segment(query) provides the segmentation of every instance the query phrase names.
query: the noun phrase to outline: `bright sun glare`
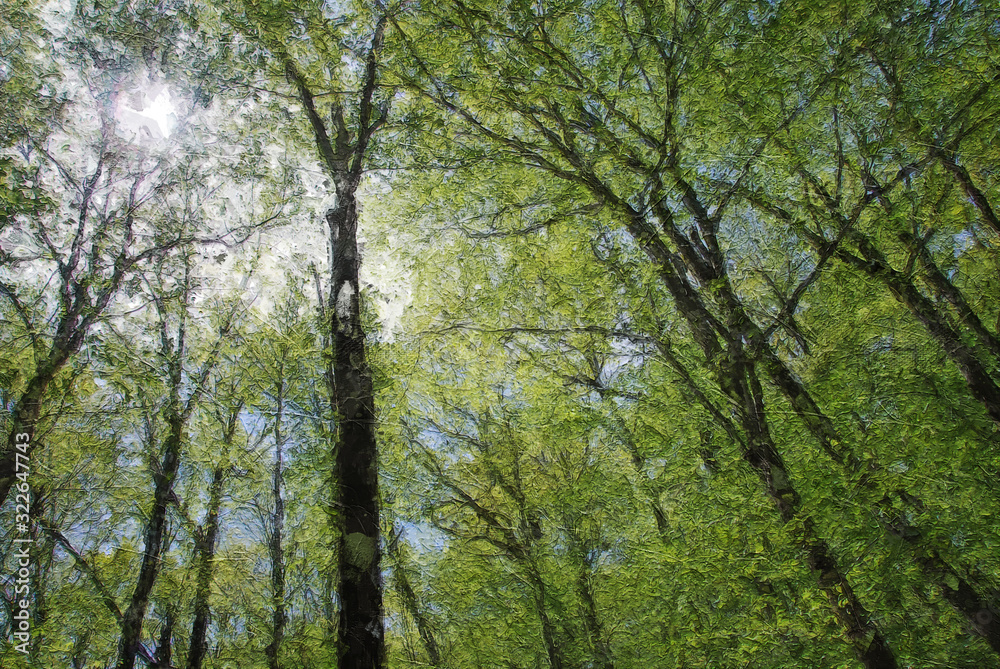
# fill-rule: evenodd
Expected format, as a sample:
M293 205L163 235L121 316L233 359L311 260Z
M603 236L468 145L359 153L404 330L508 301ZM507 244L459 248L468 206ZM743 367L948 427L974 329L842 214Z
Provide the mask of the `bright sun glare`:
M171 101L171 97L168 88L161 88L155 98L140 111L127 106L123 107L119 118L128 126L137 131L144 126L153 135L165 138L169 136L176 122L175 109Z
M156 121L165 137L169 135L175 123L174 111L174 107L170 99L170 95L168 89L164 89L142 113Z

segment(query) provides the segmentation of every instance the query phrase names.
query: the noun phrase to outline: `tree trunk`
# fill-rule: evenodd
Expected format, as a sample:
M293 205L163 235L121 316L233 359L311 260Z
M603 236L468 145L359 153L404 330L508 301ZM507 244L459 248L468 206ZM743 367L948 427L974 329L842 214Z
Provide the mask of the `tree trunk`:
M883 283L898 301L905 306L925 327L929 333L940 345L962 374L973 396L980 401L993 421L1000 427L1000 388L975 354L963 341L961 337L938 312L934 304L918 290L909 278L891 267L885 258L867 236L857 233L852 237L864 259L845 252L837 254L842 260Z
M168 611L163 622L154 657L154 662L151 666L151 669L171 669L172 653L172 641L174 622L174 616L172 611Z
M268 540L268 548L271 561L272 611L272 640L265 649L269 669L279 669L279 653L282 642L286 620L285 605L285 568L282 542L285 511L282 489L283 479L283 439L281 431L284 397L284 378L279 378L277 386L275 423L274 427L275 449L275 459L272 476L272 493L275 505L272 517L271 531Z
M340 665L341 669L380 669L384 664L382 584L378 492L377 454L372 376L366 358L365 336L360 317L359 264L356 234L358 221L354 193L353 189L338 197L337 206L327 213L333 250L332 286L335 296L332 322L335 350L334 372L336 385L335 410L339 422L334 454L341 533L339 538L341 611L339 619Z
M701 244L697 253L689 240L676 232L672 218L664 210L664 226L673 241L682 247L681 256L688 259L689 271L703 283L712 287L725 317L726 325L711 316L701 297L684 276L675 270L674 263L679 261L628 204L618 204L625 207L629 229L651 259L658 264L660 276L679 310L689 324L711 367L722 392L734 401L746 439L743 449L744 459L758 473L784 524L798 518L804 529L797 541L839 621L843 625L856 656L867 669L895 669L897 665L891 648L839 568L826 542L817 535L815 524L811 517L800 513L800 498L769 432L756 365L746 356L745 343L751 342L758 329L745 313L735 296L725 272L725 261L717 250ZM809 405L803 392L794 403L797 411L806 411ZM720 344L719 335L724 336L725 348Z
M1000 339L986 328L979 317L966 300L960 289L939 269L926 245L926 240L918 240L906 232L901 237L910 249L919 259L928 282L939 300L943 299L950 303L961 321L972 333L982 346L988 350L993 358L993 365L995 373L1000 362Z
M965 167L957 163L953 156L940 152L939 154L943 165L952 174L962 187L966 194L972 201L982 216L984 221L998 234L1000 234L1000 220L990 204L986 196L973 181L971 176Z
M338 652L340 669L382 669L385 663L383 596L379 516L378 464L372 375L366 357L365 334L360 314L359 255L357 240L358 215L356 198L371 137L385 121L385 111L380 119L373 119L378 62L388 16L383 14L378 19L365 60L364 85L359 94L356 137L348 129L343 109L337 102L332 106L333 138L316 108L313 94L290 56L284 56L285 73L296 88L313 131L316 146L336 190L336 204L326 212L331 255L330 318L334 349L332 408L337 420L337 431L333 448L335 497L340 531L338 538L340 610L338 632Z
M141 641L142 627L151 592L160 569L164 535L167 519L167 508L180 462L180 454L183 438L184 420L175 411L169 421L169 433L165 443L160 470L154 475L155 484L153 505L145 531L144 550L138 578L129 606L123 615L121 636L119 640L117 669L133 669Z
M969 383L980 382L980 394L989 397L991 378L972 350L965 346L960 336L930 300L922 295L907 275L895 271L866 235L852 231L851 236L865 258L860 258L840 249L835 253L840 260L885 284L899 301L910 310L956 363ZM970 630L985 639L994 650L1000 651L1000 623L988 608L986 597L943 558L935 547L930 546L919 529L907 523L901 515L891 514L895 517L890 521L883 518L880 523L889 533L904 539L914 559L930 582L936 584L953 607L965 617ZM772 381L792 403L814 436L822 443L840 444L837 430L770 348L762 341L758 348L763 350L762 363L771 375ZM983 325L962 294L940 271L924 244L908 233L900 236L924 267L928 282L937 295L952 304L960 318L986 349L997 356L998 340ZM838 460L850 474L858 474L861 464L856 454L845 448L846 460ZM827 196L827 208L845 229L846 221ZM821 248L820 240L806 233L814 247ZM898 491L903 499L913 499L906 491ZM877 504L885 509L889 499L884 499Z
M35 519L34 526L30 528L32 538L31 551L33 555L31 574L31 590L34 600L34 611L33 624L38 628L42 628L48 620L49 612L46 588L53 558L54 542L50 535L44 533L40 526L50 524L50 519L45 517L47 496L45 488L39 486L33 491L34 497L30 506L30 517ZM42 634L33 634L30 649L30 656L33 662L38 662L39 651L45 639Z
M399 546L400 539L396 536L388 544L388 551L393 562L393 568L392 572L397 590L405 608L415 622L420 637L428 658L428 664L433 667L441 667L441 657L431 623L422 609L416 594L411 585L406 570L405 559Z
M994 651L1000 653L1000 617L994 615L987 600L968 579L964 577L946 561L934 547L928 545L921 531L906 520L906 513L893 508L890 497L886 495L878 505L880 522L887 531L902 540L910 549L916 562L929 580L939 587L945 599L960 613L965 617L969 630L984 639ZM901 490L896 493L903 503L911 503L923 509L922 502Z
M192 626L187 663L188 669L201 669L207 650L207 629L211 611L209 601L214 568L214 557L219 529L219 516L225 476L226 465L217 465L213 472L213 478L210 488L210 496L205 525L196 531L196 550L198 570L194 609L194 619ZM231 433L226 435L228 443L231 439Z

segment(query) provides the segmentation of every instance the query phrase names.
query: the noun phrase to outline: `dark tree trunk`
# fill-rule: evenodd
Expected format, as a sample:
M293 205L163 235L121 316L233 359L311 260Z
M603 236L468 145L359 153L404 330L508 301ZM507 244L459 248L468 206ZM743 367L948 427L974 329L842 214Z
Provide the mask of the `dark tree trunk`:
M220 337L198 372L190 379L184 372L183 363L186 354L185 319L190 292L186 287L176 342L169 341L165 324L162 330L163 352L168 361L170 396L165 412L168 431L162 450L162 459L154 476L154 496L145 531L143 556L137 581L128 607L123 614L118 650L117 669L133 669L137 653L141 652L142 627L150 596L160 570L162 553L166 550L163 543L167 522L167 508L173 496L173 485L179 469L187 422L201 398L209 375L214 367L223 341L230 331L235 312L231 312L226 323L219 331ZM181 399L182 387L189 380L194 389L185 401ZM186 264L185 286L190 286L190 266Z
M112 258L102 259L114 269L107 279L100 276L100 271L92 269L98 258L90 257L91 271L98 274L80 272L83 235L86 229L91 200L105 169L105 156L102 154L93 173L84 182L79 210L77 234L73 242L72 250L66 257L58 259L60 280L59 293L61 308L57 327L47 351L37 332L33 331L29 318L22 312L33 344L35 356L35 370L14 410L11 432L0 454L0 507L4 503L15 479L17 444L28 444L27 455L31 455L35 445L35 432L42 410L42 400L48 386L72 356L79 351L90 329L106 308L138 258L154 250L149 248L142 254L130 257L129 251L133 241L132 224L139 205L136 199L137 190L144 177L136 177L128 199L130 213L124 217L125 226L121 246ZM17 309L22 309L14 292L4 284L0 285ZM96 243L91 249L92 254L98 252L101 247ZM94 291L93 286L103 284L103 289ZM27 439L17 439L18 435L27 435ZM103 230L99 233L107 235L110 230Z
M837 254L843 261L883 283L898 301L906 307L924 326L958 368L964 378L973 396L982 404L993 421L1000 427L1000 388L971 348L964 343L961 337L941 315L931 300L924 296L907 276L893 269L867 236L858 233L852 236L863 258L844 252Z
M797 518L802 522L802 532L796 538L796 542L806 555L807 564L816 576L819 587L826 594L831 607L845 630L856 656L867 669L894 669L897 665L893 652L869 613L856 596L848 580L839 567L827 542L818 535L814 520L800 510L801 498L794 486L786 466L771 438L764 413L763 394L753 365L742 356L743 351L739 342L730 342L730 358L736 384L735 396L747 402L740 416L749 440L743 457L758 473L784 522L788 523Z
M45 488L39 485L34 491L34 497L30 506L30 517L35 519L34 526L30 528L33 542L30 548L33 555L31 574L31 589L34 599L34 607L33 624L39 628L44 626L49 616L46 582L53 558L54 542L50 535L44 533L40 526L50 524L49 519L45 517L47 505L47 498ZM42 634L33 634L30 650L30 657L37 663L40 649L45 639Z
M171 669L172 655L172 641L174 622L174 616L172 611L168 611L162 625L160 634L157 643L152 669Z
M332 289L335 293L332 329L334 333L337 433L334 455L341 534L339 538L341 611L339 625L341 669L375 669L384 666L384 654L380 532L379 522L377 454L372 376L366 358L365 336L360 318L359 263L356 235L357 227L357 211L352 190L327 215L332 240L335 246Z
M854 240L863 257L857 257L840 248L835 253L840 260L885 284L899 301L910 310L956 363L972 389L974 382L981 388L972 392L989 408L990 376L973 351L965 346L960 335L930 300L922 295L907 274L896 272L867 236L852 230L848 236ZM935 547L929 544L920 530L906 522L902 515L890 513L891 520L882 519L882 525L889 533L904 539L914 559L930 582L937 584L950 604L965 617L970 630L984 639L1000 653L1000 623L988 608L986 597L943 558ZM926 240L921 241L904 232L901 239L923 266L928 282L939 298L948 301L957 312L960 320L996 359L1000 347L996 337L985 328L960 291L940 271L926 247ZM804 389L772 351L761 342L758 349L763 348L762 363L771 375L772 381L789 399L812 433L821 443L840 444L838 432ZM848 449L844 449L847 460L834 459L846 467L849 474L858 474L861 464L859 458ZM851 228L830 197L820 190L831 215L838 220L845 231ZM818 250L823 248L822 241L803 229L804 234ZM891 508L887 498L878 504L882 509ZM905 491L898 491L902 499L914 499ZM958 584L953 588L948 582Z
M94 568L89 564L81 553L75 549L65 536L58 529L46 527L42 529L68 553L72 556L78 570L87 576L100 596L101 600L120 626L124 618L112 593L103 582ZM90 635L89 632L79 639L74 647L74 665L79 660L80 664L85 663L85 652L89 644ZM145 648L140 648L139 651L144 662L150 665L154 663L154 658L148 654Z
M629 455L642 492L645 496L657 527L658 535L662 544L667 548L671 543L670 526L660 501L660 494L654 482L649 480L647 473L647 462L634 439L624 420L616 413L613 418L618 433ZM599 392L605 389L601 387Z
M219 530L219 515L227 465L217 465L214 470L209 496L209 503L205 525L197 529L195 540L197 566L197 578L193 619L187 662L188 669L200 669L207 652L207 631L211 610L209 601L214 569L214 558ZM231 441L233 429L226 434L227 443ZM235 420L231 425L235 428Z
M335 102L332 111L333 136L317 110L310 88L290 57L283 58L287 77L296 88L311 126L318 151L336 190L336 204L326 213L331 251L330 321L334 347L334 391L330 401L338 423L333 451L335 495L340 533L338 537L340 613L338 631L338 652L340 669L381 669L385 663L383 595L379 517L378 464L372 375L366 357L365 334L360 314L359 255L357 240L358 218L356 192L361 180L370 139L386 119L384 110L380 118L373 117L379 54L388 17L379 17L365 60L364 84L359 94L356 135L348 129L343 108Z
M275 503L268 542L268 550L271 561L272 613L272 640L265 649L269 669L279 669L279 653L283 638L286 620L285 605L285 568L282 542L285 512L282 488L283 484L283 440L281 429L284 399L284 379L280 378L278 382L276 401L276 412L274 429L275 447L275 460L272 475L272 493Z
M155 484L153 506L146 526L143 555L138 578L130 603L123 615L121 635L119 640L117 669L133 669L141 642L142 628L150 594L160 570L164 535L167 522L167 509L173 484L179 467L184 425L183 418L175 413L169 419L169 433L164 446L160 471L154 474Z

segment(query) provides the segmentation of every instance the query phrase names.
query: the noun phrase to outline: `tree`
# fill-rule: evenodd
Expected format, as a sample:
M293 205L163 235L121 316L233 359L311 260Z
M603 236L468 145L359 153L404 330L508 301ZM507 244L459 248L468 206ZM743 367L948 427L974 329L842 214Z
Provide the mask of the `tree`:
M379 110L376 96L380 53L388 18L384 9L375 18L370 40L359 55L363 68L350 126L343 104L338 100L331 105L331 129L318 111L309 72L304 71L284 45L282 37L292 32L297 13L283 5L266 6L247 3L243 8L245 16L235 17L236 24L251 34L280 66L303 107L323 169L333 184L334 205L324 214L329 231L330 271L324 314L329 324L333 358L330 401L337 417L337 433L332 447L335 462L332 481L337 493L340 618L338 629L342 667L380 667L384 665L384 643L376 427L372 374L366 358L366 335L361 318L357 193L369 156L371 136L387 121L387 106ZM321 16L303 16L322 25L326 22ZM317 37L326 48L328 40Z
M38 395L32 454L31 652L0 644L3 666L291 667L601 667L993 666L1000 642L995 473L1000 463L994 402L1000 382L995 103L998 32L992 12L974 3L860 3L560 0L546 3L290 3L280 0L79 3L71 17L20 2L0 10L0 100L18 109L0 122L0 395L5 429L14 428L31 384L56 347L68 351ZM131 136L117 118L152 86L169 86L177 122L170 137ZM0 626L16 629L17 509L0 506Z
M184 369L189 356L188 315L194 289L190 259L185 257L183 277L157 276L160 284L152 286L152 299L156 307L160 332L160 354L164 362L168 397L163 410L166 432L161 444L155 432L149 434L151 446L155 445L161 454L161 460L153 473L154 485L152 505L145 528L142 560L130 602L123 615L117 665L119 669L132 669L140 644L143 623L150 595L160 570L167 513L186 440L186 425L201 399L239 309L232 307L218 326L219 335L197 368L190 373ZM174 279L176 295L173 300L167 291ZM186 394L185 386L189 381L192 388ZM174 320L177 324L174 332L169 331Z

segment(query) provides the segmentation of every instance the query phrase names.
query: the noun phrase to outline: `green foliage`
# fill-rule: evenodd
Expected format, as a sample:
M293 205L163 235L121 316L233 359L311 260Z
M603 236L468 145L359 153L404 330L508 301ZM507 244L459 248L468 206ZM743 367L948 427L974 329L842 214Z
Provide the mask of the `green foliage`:
M850 634L883 634L898 666L995 667L998 641L985 626L1000 616L998 495L1000 350L996 13L982 3L626 2L299 3L249 0L236 2L79 3L71 20L27 1L0 7L0 131L0 394L5 440L26 389L65 327L74 297L113 293L104 307L86 302L80 343L44 389L33 462L33 647L28 658L2 644L3 667L113 666L124 612L135 589L167 437L178 406L198 395L183 423L180 463L167 508L167 531L141 637L148 655L172 650L174 667L189 659L199 570L214 471L224 470L218 542L211 563L207 668L267 668L276 608L275 568L283 567L284 639L272 656L281 668L336 666L339 561L373 559L375 547L347 536L348 555L338 556L331 337L326 214L334 194L297 86L309 87L323 122L352 139L372 132L361 185L362 313L376 393L388 666L466 668L875 667ZM183 117L166 145L123 135L115 110L140 82L167 82ZM0 625L12 629L15 508L2 508ZM387 14L368 129L357 101L373 30ZM277 523L274 468L280 444L283 521ZM144 256L116 280L117 249ZM864 613L846 627L841 614L857 604ZM836 568L813 565L818 544ZM75 246L86 258L65 275Z

